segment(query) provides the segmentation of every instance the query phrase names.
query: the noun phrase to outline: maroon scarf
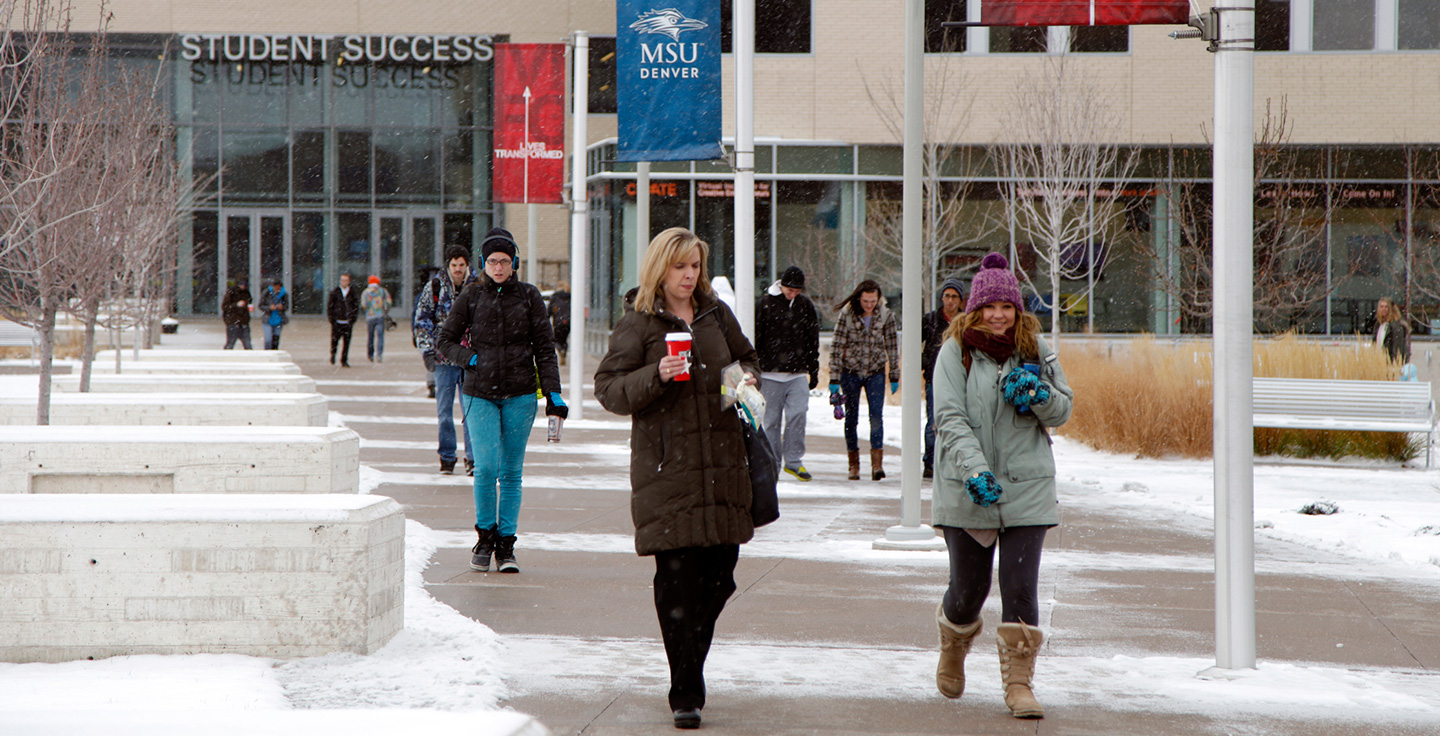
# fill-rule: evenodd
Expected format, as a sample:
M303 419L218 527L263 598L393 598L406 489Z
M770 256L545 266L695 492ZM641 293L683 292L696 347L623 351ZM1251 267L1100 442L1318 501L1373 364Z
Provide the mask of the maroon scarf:
M997 365L1002 365L1015 353L1014 328L1003 334L996 334L971 327L965 330L962 335L962 344L972 349L979 350L992 358Z

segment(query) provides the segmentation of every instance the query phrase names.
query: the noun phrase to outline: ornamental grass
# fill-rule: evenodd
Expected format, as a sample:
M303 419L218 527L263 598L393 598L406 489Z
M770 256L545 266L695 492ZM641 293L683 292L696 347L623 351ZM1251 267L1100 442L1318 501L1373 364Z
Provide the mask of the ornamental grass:
M1212 455L1212 355L1209 341L1170 343L1147 336L1110 349L1071 341L1062 352L1062 364L1077 397L1071 421L1062 430L1064 435L1101 451L1155 458L1168 457L1204 458ZM1336 342L1303 339L1290 332L1277 338L1257 338L1254 343L1254 376L1322 379L1397 380L1399 369L1369 342L1358 338ZM1364 457L1404 462L1423 454L1425 438L1402 433L1256 428L1255 454L1310 458Z

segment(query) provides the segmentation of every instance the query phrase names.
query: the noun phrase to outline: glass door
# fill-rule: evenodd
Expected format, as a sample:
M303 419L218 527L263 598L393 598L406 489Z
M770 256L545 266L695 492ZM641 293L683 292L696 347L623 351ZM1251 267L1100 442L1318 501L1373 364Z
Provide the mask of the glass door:
M382 214L376 218L376 247L372 260L378 266L374 270L380 277L384 287L389 289L395 302L394 316L407 318L411 315L415 299L441 260L438 214Z
M256 297L274 279L280 279L288 291L291 284L291 244L288 212L280 211L229 210L221 212L219 240L221 245L219 282L222 295L232 283L247 282L252 297Z

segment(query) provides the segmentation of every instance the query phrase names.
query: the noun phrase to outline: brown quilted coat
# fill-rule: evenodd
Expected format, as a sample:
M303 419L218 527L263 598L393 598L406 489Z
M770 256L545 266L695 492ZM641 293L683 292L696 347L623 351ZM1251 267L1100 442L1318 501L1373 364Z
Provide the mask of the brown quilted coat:
M759 376L756 353L729 308L712 295L695 294L696 316L689 328L693 335L690 382L661 382L657 364L666 353L665 334L688 330L683 321L665 312L653 315L630 310L634 291L626 297L627 311L610 336L609 350L595 374L595 393L601 405L613 413L632 416L631 507L636 533L636 551L641 555L682 548L745 543L754 535L750 514L751 491L741 422L733 408L722 408L722 369L738 359L750 374Z

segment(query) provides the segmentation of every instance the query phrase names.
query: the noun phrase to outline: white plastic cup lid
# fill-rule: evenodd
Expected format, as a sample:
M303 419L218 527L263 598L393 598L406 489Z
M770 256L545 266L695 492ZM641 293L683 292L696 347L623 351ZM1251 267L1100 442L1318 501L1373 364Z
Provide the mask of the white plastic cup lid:
M692 340L692 336L691 333L685 332L674 332L666 334L666 341L679 341L688 342Z

